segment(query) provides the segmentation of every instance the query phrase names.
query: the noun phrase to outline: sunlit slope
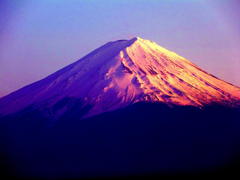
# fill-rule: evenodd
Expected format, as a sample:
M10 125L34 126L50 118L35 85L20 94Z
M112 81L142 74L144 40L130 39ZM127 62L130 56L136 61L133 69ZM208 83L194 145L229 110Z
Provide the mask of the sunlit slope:
M146 101L151 102L163 102L167 104L202 106L213 103L223 104L229 106L235 106L239 104L240 98L240 89L209 74L179 55L165 49L151 41L138 38L134 38L130 40L121 40L107 43L76 62L62 69L40 81L36 82L0 99L0 114L4 115L16 112L31 106L37 109L44 110L48 109L53 116L60 116L69 109L69 101L65 102L64 99L69 98L81 101L82 107L90 105L88 111L84 116L90 116L113 110L127 106L136 102ZM61 105L57 111L51 111L57 104L59 107L59 101ZM76 102L71 100L70 104Z

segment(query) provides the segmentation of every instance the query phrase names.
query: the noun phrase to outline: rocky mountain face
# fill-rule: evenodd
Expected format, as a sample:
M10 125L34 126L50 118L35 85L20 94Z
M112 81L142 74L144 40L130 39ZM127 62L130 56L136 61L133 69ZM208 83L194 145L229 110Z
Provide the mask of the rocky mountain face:
M240 131L239 115L240 89L209 74L184 58L159 46L153 42L139 38L134 38L130 40L122 40L108 43L92 52L78 61L37 82L29 85L0 99L0 177L7 175L1 179L52 179L105 178L110 177L123 179L143 176L147 179L152 176L169 176L195 175L213 173L214 177L222 177L223 172L239 175Z
M186 59L176 54L161 47L154 42L137 37L130 40L121 40L107 43L76 62L66 67L39 81L29 85L0 99L0 114L4 115L14 113L30 107L36 109L47 112L46 114L56 118L60 117L70 109L78 102L78 109L84 109L83 117L88 117L128 106L137 102L162 102L170 105L190 105L200 107L214 103L230 106L235 106L239 104L240 96L240 89L228 83L223 81L204 71Z

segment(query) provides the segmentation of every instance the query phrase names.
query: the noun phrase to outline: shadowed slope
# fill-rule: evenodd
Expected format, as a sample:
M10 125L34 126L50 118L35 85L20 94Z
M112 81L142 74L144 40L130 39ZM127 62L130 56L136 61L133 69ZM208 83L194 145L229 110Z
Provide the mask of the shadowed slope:
M53 109L53 107L65 98L74 98L81 99L83 105L87 106L91 105L91 107L85 115L87 117L125 107L137 102L162 102L171 105L171 104L201 106L215 102L229 106L235 106L239 104L240 94L240 89L217 78L205 72L184 58L174 53L163 48L151 41L138 38L134 38L130 40L122 40L108 43L94 51L78 61L38 82L34 83L0 99L0 114L5 115L19 111L29 106L31 106L39 110ZM59 117L67 111L67 107L56 113L52 112L50 113L53 118Z
M168 107L166 104L138 103L123 109L106 113L90 118L84 120L80 120L82 111L72 109L70 113L65 114L54 126L49 126L48 120L38 111L27 110L23 113L14 115L5 119L1 119L1 127L6 130L4 134L1 130L2 140L7 138L3 147L8 149L7 161L10 166L15 168L10 169L11 173L20 177L45 178L47 177L52 178L56 177L67 178L119 176L159 174L172 175L176 173L196 173L211 172L220 167L224 167L233 161L240 153L239 145L240 139L240 132L239 134L240 123L238 119L240 113L239 109L228 108L220 106L208 106L201 110L195 107L181 106Z
M139 38L134 38L130 40L122 40L108 43L92 52L78 61L41 80L0 99L0 158L4 157L1 162L5 168L21 177L46 177L53 178L58 177L65 178L141 175L151 173L167 173L189 172L212 170L228 163L240 153L239 145L240 137L239 109L240 89L209 74L179 55L165 49L150 41Z

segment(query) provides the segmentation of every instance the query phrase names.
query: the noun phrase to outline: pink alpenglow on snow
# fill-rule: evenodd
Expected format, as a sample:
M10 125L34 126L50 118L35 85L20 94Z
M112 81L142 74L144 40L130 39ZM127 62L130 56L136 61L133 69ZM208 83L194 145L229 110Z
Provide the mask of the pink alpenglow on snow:
M120 40L107 43L76 62L35 83L31 84L0 99L0 114L4 115L20 111L29 106L33 106L40 109L49 109L66 97L81 99L84 105L91 104L91 109L86 113L85 117L99 114L121 108L137 102L162 102L168 104L185 105L189 105L201 107L208 104L215 103L232 106L239 105L240 99L240 89L204 71L188 60L162 47L151 41L137 37L130 40ZM63 108L55 114L58 116L65 112L67 107L61 107Z

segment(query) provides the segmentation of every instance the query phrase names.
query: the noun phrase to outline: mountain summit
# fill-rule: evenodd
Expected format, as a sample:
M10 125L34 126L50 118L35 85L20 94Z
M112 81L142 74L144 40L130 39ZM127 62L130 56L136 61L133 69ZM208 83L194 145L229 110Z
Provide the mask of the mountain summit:
M57 117L62 115L77 102L81 104L81 108L85 108L85 116L91 116L102 113L125 107L136 102L162 102L171 105L182 105L203 106L208 104L217 103L225 105L234 106L238 104L240 100L240 89L228 83L223 81L204 71L186 59L168 50L161 47L154 42L137 37L130 40L120 40L108 43L90 53L76 62L35 83L29 85L0 99L0 114L4 115L17 112L30 107L48 112L49 114Z
M19 177L19 179L39 179L104 178L137 177L143 176L149 179L149 175L164 177L168 175L183 174L190 175L213 172L215 177L216 170L234 169L236 166L236 174L239 174L240 130L239 115L240 89L209 74L184 58L163 48L151 41L138 38L134 38L130 40L121 40L107 43L76 62L35 83L29 85L0 99L0 168L8 177Z

